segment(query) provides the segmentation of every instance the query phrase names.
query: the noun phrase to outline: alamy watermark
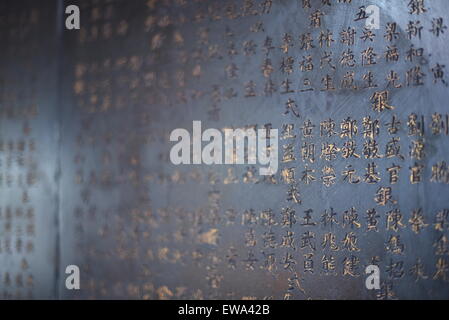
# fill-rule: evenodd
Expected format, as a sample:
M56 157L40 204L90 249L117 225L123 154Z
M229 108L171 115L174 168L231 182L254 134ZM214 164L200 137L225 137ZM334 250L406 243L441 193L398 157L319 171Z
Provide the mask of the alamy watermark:
M370 265L366 267L365 272L368 277L366 278L365 283L366 289L371 290L380 290L380 270L378 266L376 265Z
M258 170L260 175L275 175L278 169L278 129L257 129L252 128L240 129L208 129L202 132L202 126L201 121L193 121L193 130L191 135L188 130L180 128L173 130L170 136L170 142L177 142L172 148L170 152L170 159L173 164L178 165L182 164L186 165L191 164L222 165L243 164L256 165L257 163L262 167ZM206 143L203 148L203 143Z
M367 29L376 30L380 29L380 8L376 5L370 5L366 7L362 5L359 9L356 20L365 20L365 28ZM65 23L66 29L71 30L80 30L80 8L76 5L68 5L65 10L65 14L67 15Z
M79 30L81 21L80 20L80 10L78 6L74 5L70 5L66 7L65 13L68 15L65 21L65 23L66 29L71 30Z
M367 17L366 21L365 22L365 26L367 29L376 30L380 29L380 9L378 6L374 5L370 5L365 8L365 13Z
M66 279L65 284L67 290L80 290L80 270L78 266L74 265L70 265L66 267L65 274L68 275Z

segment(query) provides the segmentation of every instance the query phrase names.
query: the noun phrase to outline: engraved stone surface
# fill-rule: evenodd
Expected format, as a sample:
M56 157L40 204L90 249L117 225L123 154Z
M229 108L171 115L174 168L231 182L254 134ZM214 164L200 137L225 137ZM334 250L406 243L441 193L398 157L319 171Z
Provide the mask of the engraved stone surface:
M443 1L393 1L194 0L129 1L117 0L43 1L38 6L32 1L3 1L0 7L0 40L3 45L0 66L0 294L5 298L130 299L449 299L449 184L449 124L447 71L449 6ZM170 161L170 133L177 128L192 130L192 121L202 121L202 128L270 128L279 130L279 169L274 176L259 176L257 165L173 165ZM71 3L80 6L81 30L64 29L64 8ZM71 291L65 288L65 267L77 264L81 270L81 291ZM373 264L380 267L381 290L367 290L365 268ZM374 4L379 10L379 27L366 28L373 18L367 7Z

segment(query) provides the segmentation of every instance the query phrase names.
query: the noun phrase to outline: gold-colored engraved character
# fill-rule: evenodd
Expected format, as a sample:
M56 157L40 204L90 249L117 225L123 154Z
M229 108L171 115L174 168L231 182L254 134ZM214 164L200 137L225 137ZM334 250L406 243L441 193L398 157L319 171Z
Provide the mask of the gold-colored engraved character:
M242 225L244 225L248 226L257 224L258 218L257 220L257 216L253 208L248 210L245 210L242 215Z
M283 124L282 126L283 130L282 128L281 140L293 139L297 137L296 136L294 132L295 125L293 124Z
M420 258L418 258L413 266L410 268L409 273L415 280L415 282L418 282L420 280L424 280L428 279L428 277L425 273L424 266Z
M325 166L322 170L322 174L321 179L323 183L326 187L330 187L335 184L336 176L334 169L332 166Z
M346 159L353 157L358 159L359 157L360 159L360 155L356 153L356 144L354 140L348 140L350 141L346 141L341 149L342 156L345 160Z
M445 65L440 65L438 62L431 70L433 74L434 78L433 83L437 83L440 82L444 84L445 85L447 84L445 79L444 76L445 75L444 73Z
M356 175L356 171L357 170L353 169L352 165L348 165L344 171L342 172L343 178L344 176L343 180L346 181L351 184L356 184L360 183L361 179L360 177Z
M301 148L301 153L302 161L304 162L309 161L310 163L314 163L315 159L315 145L316 144L305 141L302 145Z
M449 255L449 241L446 235L441 235L438 239L433 245L433 246L435 249L435 255L440 256L442 256Z
M248 231L245 232L245 246L248 247L254 247L257 245L257 241L255 232L253 228L249 228Z
M289 185L289 188L287 192L287 201L292 202L293 202L296 204L301 204L300 194L299 191L299 187L296 185Z
M323 255L322 259L321 260L323 273L326 275L331 275L329 274L335 275L336 265L336 260L334 256L332 255Z
M305 33L300 36L300 49L302 50L306 50L306 51L311 49L314 48L313 41L313 39L310 33Z
M312 216L313 210L311 209L309 209L304 212L305 214L305 216L303 218L304 222L301 223L301 226L315 226L316 224L316 223L312 221Z
M372 139L365 141L363 147L363 153L366 159L369 159L382 158L382 155L379 154L379 148L378 144L376 140L370 140Z
M410 151L410 157L417 160L421 160L424 159L425 155L425 145L423 140L413 140L412 142L411 140Z
M398 232L400 229L405 227L402 221L403 216L399 209L398 210L397 208L390 211L386 212L386 217L387 215L386 222L386 230L389 231L393 231Z
M393 137L388 141L386 145L385 156L387 158L391 158L396 157L402 160L404 159L404 156L400 153L401 147L400 142L400 138L398 137Z
M313 89L312 84L310 80L311 79L305 78L303 82L304 88L303 88L298 91L302 93L305 92L309 92L314 91L314 87Z
M341 66L346 67L353 67L356 65L355 56L352 50L348 48L347 50L342 53L340 61Z
M302 134L304 138L312 138L313 136L313 131L315 127L315 126L309 119L307 120L306 120L301 128Z
M393 22L390 22L386 24L386 32L384 36L384 37L387 41L391 42L399 37L399 33L397 30L397 23Z
M292 81L288 78L283 81L282 80L281 87L284 89L281 92L281 94L287 94L295 92L293 91L295 90L291 89Z
M449 228L449 209L443 209L436 214L434 227L435 229L436 230L442 232Z
M419 234L421 231L423 229L429 225L425 223L425 221L424 216L421 208L417 209L413 210L411 218L410 217L409 222L411 226L412 231L417 234Z
M289 98L287 102L286 103L286 110L284 113L284 115L288 115L291 111L295 117L299 118L300 116L299 112L298 111L298 107L295 102L295 101Z
M248 251L248 256L245 260L241 261L244 263L245 267L245 269L251 271L255 270L255 266L258 261L259 261L256 257L252 249Z
M445 183L449 183L449 171L447 165L445 161L444 161L436 163L432 167L432 175L430 179L431 182Z
M310 9L311 7L311 5L310 0L302 0L302 8L305 9Z
M280 70L285 74L290 74L293 72L294 66L294 58L290 56L288 57L283 57L281 61L281 63Z
M355 207L351 207L350 209L345 211L343 217L343 228L349 227L352 229L357 228L357 229L361 227L361 224L358 219L358 214Z
M389 278L393 280L395 279L399 279L403 277L405 273L404 268L404 263L405 262L401 261L394 262L393 259L390 259L390 261L386 268L386 272L387 272Z
M357 120L355 120L350 117L347 118L341 122L340 127L341 131L340 133L340 137L343 138L348 137L346 138L352 139L358 133Z
M267 59L269 58L265 59L261 67L262 72L264 77L267 78L269 78L274 71L274 68L272 64L271 59Z
M322 18L324 15L324 13L319 10L317 10L311 14L310 17L310 26L313 27L317 28L321 27Z
M254 81L250 80L244 84L245 90L245 97L255 97L257 96L256 89L256 84Z
M445 129L445 122L443 121L443 117L442 115L438 113L434 113L433 115L432 113L432 119L430 127L433 135L440 135Z
M423 27L422 25L421 27L421 23L418 19L417 21L409 21L406 30L405 30L408 36L409 40L413 40L411 39L417 37L420 39L421 39L421 35Z
M296 250L294 243L295 239L294 236L294 232L287 230L285 235L282 237L282 241L280 245L280 246L284 248L288 248L294 250Z
M364 90L365 89L375 88L379 86L375 83L374 77L374 73L372 71L368 71L367 73L362 76L362 78L365 82Z
M320 69L322 69L325 67L323 66L328 66L335 71L336 67L333 63L332 65L332 52L330 52L324 51L324 52L321 58L320 59Z
M386 250L394 254L403 254L404 250L405 250L405 246L400 239L400 235L390 235L390 236L387 242L386 243Z
M445 282L449 280L449 274L448 276L449 268L449 264L445 258L441 258L441 256L437 261L436 265L436 269L437 269L433 277L434 280L441 280L445 281Z
M306 72L313 71L314 67L313 60L313 56L311 55L306 55L308 56L303 56L303 58L300 62L299 65L299 67L302 72Z
M424 165L419 164L415 163L414 166L410 167L410 183L412 184L416 184L421 182L422 180L422 172L424 168Z
M315 241L315 235L314 233L310 231L307 231L303 233L301 237L301 244L300 248L303 249L308 248L314 251L316 250Z
M385 111L386 110L391 110L395 108L389 104L389 91L387 90L383 90L385 91L380 91L374 92L370 99L371 99L372 103L372 107L374 111L381 112Z
M264 232L262 236L263 246L265 248L269 248L273 249L278 247L278 244L276 240L276 233L272 231L271 227L270 230L268 232Z
M262 255L263 253L265 260L264 258L263 266L262 268L267 271L274 274L276 272L277 268L276 261L276 257L274 253L268 253L262 252Z
M343 78L341 81L341 88L344 89L350 89L357 90L357 86L355 84L355 72L353 71L348 71L343 77Z
M284 54L287 54L289 51L290 47L294 46L293 45L293 38L290 33L285 33L282 38L282 42L281 49Z
M347 27L349 28L345 29L340 32L340 42L346 45L350 46L354 45L355 41L355 38L356 32L354 28Z
M387 46L387 50L385 52L385 60L388 62L395 62L399 61L399 53L398 48L394 45L390 45L392 46Z
M393 134L397 134L401 128L401 121L396 117L398 116L394 115L392 116L392 120L388 123L386 125L388 129L388 133L392 135Z
M293 227L294 224L296 224L296 213L294 209L290 208L282 208L282 209L281 213L282 217L281 223L282 227L289 227L289 228Z
M351 252L356 251L356 252L361 250L357 247L357 239L358 241L356 234L353 232L348 232L350 233L346 233L346 234L343 240L342 239L343 248Z
M424 13L428 11L427 10L425 7L425 0L410 0L408 4L409 12L409 14L412 14L419 15Z
M425 131L424 117L422 115L420 118L414 113L413 113L409 115L407 123L408 131L408 135L411 136L423 136Z
M266 210L262 210L260 213L260 217L261 225L270 227L276 225L277 225L276 218L275 220L275 215L272 209L268 209Z
M399 53L398 49L395 45L391 45L386 47L386 50L384 54L385 56L386 62L397 62L399 59Z
M281 172L281 176L285 184L294 184L296 181L295 176L296 168L292 168L284 168Z
M360 259L357 257L352 255L349 257L345 257L343 261L343 276L359 277L358 270L358 266L360 262Z
M433 18L432 23L432 29L429 31L432 32L434 36L439 37L441 33L442 35L447 28L448 27L444 24L442 16L438 18Z
M424 54L424 50L423 48L415 49L413 43L410 48L406 53L406 56L405 60L408 61L413 62L415 57L422 58Z
M330 210L328 210L326 209L321 216L321 223L323 227L327 227L328 226L332 228L334 225L338 225L339 223L337 220L337 214L331 206Z
M337 134L335 130L335 121L331 119L329 119L320 122L320 133L321 137L324 137L325 136L330 138L331 137Z
M273 45L273 39L270 37L266 37L264 41L263 50L266 54L268 56L272 50L276 49L275 48Z
M364 119L362 123L364 130L363 129L363 134L364 138L375 139L375 137L379 135L380 123L378 119L373 120L370 116L362 118Z
M273 0L264 0L261 4L261 10L262 14L269 14L271 10L273 2Z
M314 272L314 263L313 259L314 255L313 253L308 253L303 255L304 257L304 271L305 273L309 273L313 274Z
M424 84L424 77L427 75L422 72L420 65L412 68L406 72L406 85L409 86L423 86Z
M377 55L374 51L374 48L370 47L362 51L361 55L362 59L361 60L362 66L367 66L376 64L376 59Z
M283 266L284 270L287 270L294 271L294 267L296 264L297 263L292 254L293 253L291 253L287 251L281 263Z
M327 31L326 32L322 30L321 31L319 36L319 40L320 48L322 48L325 44L329 49L334 41L333 37L333 33L331 32L327 29Z
M364 177L365 178L364 181L369 184L373 184L377 183L381 180L376 169L377 169L377 165L373 162L369 163L367 168L366 169L366 173Z
M393 199L392 192L392 188L390 187L380 187L377 191L374 199L376 203L380 206L386 206L388 203L395 204L397 203L397 201Z
M372 29L365 27L363 29L363 35L359 38L362 39L365 43L368 40L372 42L373 42L376 35L373 31Z
M333 143L324 142L323 144L322 142L321 154L320 158L325 160L328 161L332 161L336 159L337 155L337 153L341 150Z
M327 233L326 232L323 236L323 239L321 245L323 250L326 250L324 249L328 248L333 251L338 251L339 249L339 248L336 242L336 235L331 232Z
M396 71L391 70L388 74L386 78L387 82L387 88L390 87L395 88L397 89L402 88L402 84L396 82L400 81L400 78Z
M301 181L308 185L313 182L317 180L316 179L314 175L315 171L314 169L309 169L307 165L306 164L304 171L302 171Z

